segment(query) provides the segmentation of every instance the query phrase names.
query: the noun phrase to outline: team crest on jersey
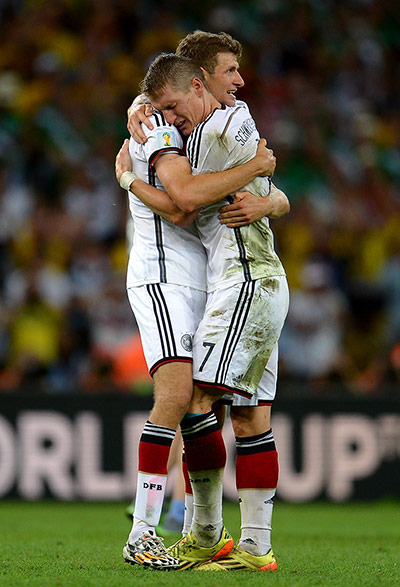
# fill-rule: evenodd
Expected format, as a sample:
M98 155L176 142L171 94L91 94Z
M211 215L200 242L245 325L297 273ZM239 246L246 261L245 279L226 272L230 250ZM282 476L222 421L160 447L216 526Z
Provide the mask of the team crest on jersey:
M177 146L174 135L168 131L159 131L158 133L157 131L157 136L158 146L161 148L165 148L175 146Z
M189 334L184 334L181 338L180 342L181 342L182 347L188 352L191 352L193 347L192 340L192 336Z

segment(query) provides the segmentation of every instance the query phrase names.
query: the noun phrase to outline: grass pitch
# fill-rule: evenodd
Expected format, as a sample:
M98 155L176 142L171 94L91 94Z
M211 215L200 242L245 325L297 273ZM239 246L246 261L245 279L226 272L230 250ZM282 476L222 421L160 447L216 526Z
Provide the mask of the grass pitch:
M2 501L0 505L0 584L9 586L130 586L175 586L179 581L180 587L243 586L269 585L302 586L320 585L363 586L400 586L400 502L386 502L339 505L322 503L302 505L291 505L278 502L275 507L273 523L273 544L279 567L276 573L236 572L154 571L124 564L121 553L131 525L124 514L125 504L116 504ZM239 512L237 504L225 503L224 510L225 524L236 539L239 533ZM171 544L176 537L171 537L165 544Z

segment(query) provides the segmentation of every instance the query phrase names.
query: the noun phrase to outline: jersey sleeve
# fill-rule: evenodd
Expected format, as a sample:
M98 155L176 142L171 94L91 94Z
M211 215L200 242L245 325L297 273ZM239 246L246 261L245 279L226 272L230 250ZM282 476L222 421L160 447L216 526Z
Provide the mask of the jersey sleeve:
M183 140L177 129L173 126L168 124L161 115L153 115L150 119L153 125L153 131L146 128L145 133L147 137L147 142L143 145L145 156L148 162L149 167L153 165L156 159L163 154L168 153L172 153L183 154Z

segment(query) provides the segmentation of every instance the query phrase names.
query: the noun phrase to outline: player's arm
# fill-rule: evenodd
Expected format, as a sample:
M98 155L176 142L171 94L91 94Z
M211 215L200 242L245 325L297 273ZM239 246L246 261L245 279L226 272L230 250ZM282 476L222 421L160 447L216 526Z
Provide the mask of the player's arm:
M196 219L200 209L195 210L190 213L186 212L175 203L165 191L156 188L139 179L132 181L131 187L131 191L149 208L156 214L161 216L170 222L181 227L187 226Z
M221 223L233 228L247 225L257 221L266 216L270 218L279 218L287 214L290 210L290 203L285 193L279 189L273 184L271 184L271 189L269 194L263 197L247 192L239 192L235 194L235 200L232 204L224 206L220 209L219 218Z
M127 127L130 134L137 143L142 144L146 143L148 139L142 129L142 123L150 130L153 130L153 126L151 122L148 118L152 115L153 111L152 107L146 96L142 94L138 95L127 110L128 120Z
M172 199L184 210L188 213L205 206L219 201L224 197L239 190L258 176L272 175L275 169L276 163L272 150L266 148L266 139L260 139L255 156L247 162L239 166L222 171L208 174L193 175L190 164L187 158L173 154L166 154L155 161L157 174Z
M150 185L133 174L127 178L132 180L128 186L124 186L125 189L129 189L148 207L156 214L177 225L183 227L191 223L197 215L198 211L193 212L189 214L185 212L176 204L172 200L166 192L158 189ZM115 163L115 173L119 183L124 172L131 173L132 165L131 158L129 152L129 140L126 139L117 155Z
M193 175L190 164L187 158L173 153L164 153L153 162L160 180L166 189L169 195L179 207L187 213L191 213L204 206L218 201L227 195L238 190L259 175L272 175L275 169L276 161L272 151L266 148L266 139L261 139L258 145L256 155L246 163L240 166L223 171L209 174ZM128 149L128 141L125 142L116 160L116 175L119 182L123 173L132 169ZM127 187L154 211L154 202L149 206L147 198L151 195L150 186L136 178L134 187L131 182ZM157 207L159 211L164 204L158 199L161 197L158 193L157 200ZM165 198L164 191L161 196Z

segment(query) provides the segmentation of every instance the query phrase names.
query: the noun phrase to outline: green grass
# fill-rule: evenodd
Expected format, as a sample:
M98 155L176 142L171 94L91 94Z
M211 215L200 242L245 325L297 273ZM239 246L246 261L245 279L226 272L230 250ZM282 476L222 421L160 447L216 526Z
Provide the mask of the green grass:
M124 504L108 504L44 502L35 503L4 501L0 503L0 585L15 586L23 585L38 586L162 586L173 585L197 587L227 585L231 586L282 585L288 586L335 585L349 586L400 585L400 503L386 502L341 505L320 503L303 505L276 504L274 515L273 543L279 566L277 573L215 572L166 572L147 570L124 564L121 554L123 544L130 529L130 523L124 515ZM237 504L226 503L224 507L225 524L237 539L239 531L239 513ZM173 537L165 543L174 542Z

